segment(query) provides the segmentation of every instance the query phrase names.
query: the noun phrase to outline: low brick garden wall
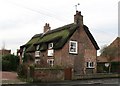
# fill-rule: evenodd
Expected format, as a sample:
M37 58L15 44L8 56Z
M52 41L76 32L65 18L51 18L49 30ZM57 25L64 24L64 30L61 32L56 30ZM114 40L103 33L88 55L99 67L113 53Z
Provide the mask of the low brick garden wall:
M75 75L73 74L71 79L66 79L67 76L68 78L69 72L67 72L65 73L66 70L65 69L51 68L32 68L34 69L30 69L30 71L28 73L28 78L32 78L33 80L33 82L47 82L56 81L71 80L87 79L92 79L107 78L118 78L119 77L120 79L120 74L110 73L102 73L90 74L78 75L80 74Z
M59 81L64 80L64 69L60 69L50 68L33 68L35 69L31 71L30 76L31 77L32 77L34 82L41 82L39 81L44 82L55 81Z

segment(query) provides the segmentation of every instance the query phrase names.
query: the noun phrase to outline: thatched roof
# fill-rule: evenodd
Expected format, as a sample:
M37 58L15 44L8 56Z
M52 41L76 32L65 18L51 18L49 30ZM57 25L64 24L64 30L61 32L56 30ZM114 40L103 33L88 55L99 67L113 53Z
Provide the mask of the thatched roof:
M25 51L30 52L36 51L35 50L35 45L40 44L40 48L39 50L43 51L41 50L46 50L47 48L48 43L52 43L50 42L54 43L54 45L53 49L59 49L63 47L65 43L66 43L76 30L76 29L80 27L76 24L72 23L72 24L65 25L65 26L52 30L51 30L44 34L45 33L39 34L37 34L32 37L30 41L29 41L23 46L26 46L27 50ZM96 49L98 50L99 48L97 44L89 30L87 26L84 25L84 28L86 33L90 39ZM21 47L23 47L22 45Z

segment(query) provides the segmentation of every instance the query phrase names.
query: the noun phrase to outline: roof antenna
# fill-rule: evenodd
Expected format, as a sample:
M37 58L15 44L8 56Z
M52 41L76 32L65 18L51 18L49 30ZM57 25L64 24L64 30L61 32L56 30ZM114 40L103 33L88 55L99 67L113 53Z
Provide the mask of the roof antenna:
M77 12L77 6L81 4L77 3L79 4L75 5L75 9Z

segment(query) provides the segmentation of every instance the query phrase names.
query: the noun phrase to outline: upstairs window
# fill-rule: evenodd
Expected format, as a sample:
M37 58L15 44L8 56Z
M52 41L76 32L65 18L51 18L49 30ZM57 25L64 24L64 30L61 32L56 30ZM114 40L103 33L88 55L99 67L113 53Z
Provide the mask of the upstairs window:
M22 54L22 58L24 58L24 56L26 48L24 46Z
M36 46L35 57L40 57L40 50L39 52L40 45L38 45Z
M86 64L87 68L94 68L94 62L87 62Z
M49 43L48 45L48 49L52 49L53 47L53 43Z
M36 48L37 52L39 50L40 46L41 45L37 45Z
M40 51L35 51L35 57L40 57Z
M26 48L24 46L23 51L24 53L26 49Z
M76 54L77 54L78 50L77 51L78 47L77 49L78 46L77 41L70 41L69 44L69 53Z
M51 56L49 57L54 56L54 50L52 49L50 50L48 50L48 56Z

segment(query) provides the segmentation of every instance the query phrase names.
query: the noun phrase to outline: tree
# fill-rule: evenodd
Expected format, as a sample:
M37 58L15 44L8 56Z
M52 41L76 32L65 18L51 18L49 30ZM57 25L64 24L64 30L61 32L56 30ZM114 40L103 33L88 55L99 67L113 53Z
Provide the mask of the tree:
M2 57L2 70L5 71L16 71L19 64L19 57L11 54L7 55L6 55Z
M26 53L24 54L23 63L30 61L34 61L34 59L30 53Z
M120 48L116 47L112 47L107 46L103 47L103 49L101 49L100 53L101 51L101 56L104 57L106 57L109 64L109 74L111 71L111 63L114 58L118 57L119 53L120 54L118 50Z

